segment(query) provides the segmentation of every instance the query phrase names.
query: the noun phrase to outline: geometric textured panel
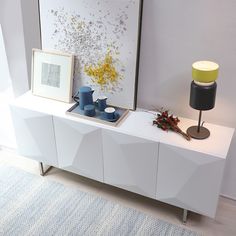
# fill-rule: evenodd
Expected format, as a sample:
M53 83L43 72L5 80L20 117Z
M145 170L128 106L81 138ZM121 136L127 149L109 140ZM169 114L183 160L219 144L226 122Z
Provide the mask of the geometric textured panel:
M102 146L102 142L101 129L88 125L66 119L55 117L53 117L54 123L56 142L58 154L58 163L60 168L76 173L83 176L97 180L103 183L103 167Z
M184 149L161 143L159 148L159 156L157 180L157 193L156 198L161 201L195 212L212 217L215 216L217 206L224 166L224 159Z
M11 111L13 123L15 131L16 139L17 143L18 151L21 155L37 161L42 162L46 164L54 166L58 166L57 160L57 156L55 140L52 116L22 108L11 106Z
M105 183L143 195L147 196L151 198L155 198L156 188L157 167L158 155L158 143L150 141L145 139L139 138L132 136L111 131L104 130L102 131L103 141L104 173L104 181Z

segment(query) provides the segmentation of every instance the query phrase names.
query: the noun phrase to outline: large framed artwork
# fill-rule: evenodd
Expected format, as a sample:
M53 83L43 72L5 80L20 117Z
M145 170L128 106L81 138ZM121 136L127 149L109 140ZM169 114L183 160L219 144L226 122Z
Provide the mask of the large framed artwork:
M116 106L129 109L136 109L136 97L138 70L141 22L142 10L142 0L39 0L42 49L54 49L68 53L73 53L75 57L74 86L73 90L75 94L80 86L89 85L95 90L94 97L102 95L107 96L110 104Z

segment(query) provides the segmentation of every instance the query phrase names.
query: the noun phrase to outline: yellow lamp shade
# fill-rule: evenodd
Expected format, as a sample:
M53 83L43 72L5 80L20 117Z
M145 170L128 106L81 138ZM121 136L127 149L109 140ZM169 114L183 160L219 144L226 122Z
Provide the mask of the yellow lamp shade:
M203 83L208 83L213 82L216 80L218 76L219 66L218 64L210 61L199 61L192 64L192 76L194 80Z

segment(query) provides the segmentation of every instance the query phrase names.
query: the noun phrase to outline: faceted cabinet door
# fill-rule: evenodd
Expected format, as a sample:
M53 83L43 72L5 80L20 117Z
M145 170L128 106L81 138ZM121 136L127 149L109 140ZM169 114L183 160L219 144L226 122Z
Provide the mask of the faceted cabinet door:
M157 182L157 199L164 202L195 212L214 218L216 211L221 182L223 174L224 163L224 159L189 150L184 149L161 143L159 151L159 160Z
M103 182L103 169L102 146L102 142L101 129L96 127L57 117L53 117L54 121L55 129L56 143L57 147L58 155L59 168L61 168L78 174L83 176Z
M120 188L128 190L151 198L155 198L156 184L157 171L158 151L158 143L154 142L128 135L110 131L103 130L102 134L103 138L104 171L104 182L108 184L116 186Z
M15 130L16 139L18 148L18 151L21 155L37 161L42 162L49 165L56 166L58 165L57 160L57 156L55 140L52 116L38 112L32 111L27 109L11 106L11 112L13 123Z

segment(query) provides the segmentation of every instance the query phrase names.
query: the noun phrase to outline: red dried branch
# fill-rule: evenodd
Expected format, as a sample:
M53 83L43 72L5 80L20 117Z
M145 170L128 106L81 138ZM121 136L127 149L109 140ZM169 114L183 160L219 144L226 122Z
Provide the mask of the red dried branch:
M191 137L180 129L178 126L178 123L181 121L177 118L179 117L174 117L173 115L169 115L169 111L163 111L162 109L160 110L157 109L157 110L159 113L157 114L157 118L153 121L153 125L155 125L159 128L165 131L171 130L182 135L186 140L190 141L191 139Z

